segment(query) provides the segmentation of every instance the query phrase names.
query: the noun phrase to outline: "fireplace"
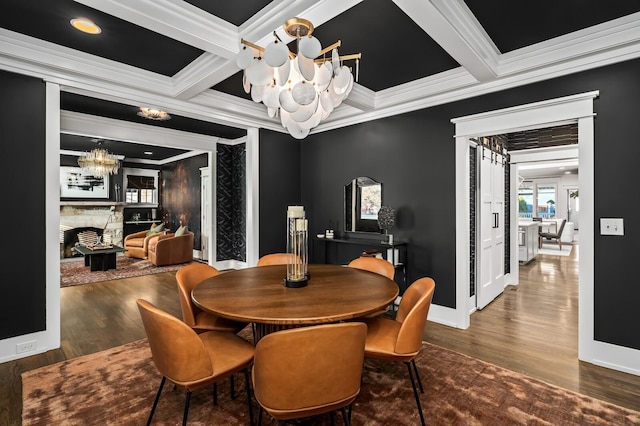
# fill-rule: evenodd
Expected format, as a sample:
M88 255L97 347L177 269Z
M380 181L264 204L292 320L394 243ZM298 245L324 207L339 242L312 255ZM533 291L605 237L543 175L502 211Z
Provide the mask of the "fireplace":
M61 202L60 213L60 258L73 257L78 254L72 249L78 241L77 235L81 232L89 230L95 231L99 235L111 240L112 244L122 246L123 234L123 207L122 203L107 202Z

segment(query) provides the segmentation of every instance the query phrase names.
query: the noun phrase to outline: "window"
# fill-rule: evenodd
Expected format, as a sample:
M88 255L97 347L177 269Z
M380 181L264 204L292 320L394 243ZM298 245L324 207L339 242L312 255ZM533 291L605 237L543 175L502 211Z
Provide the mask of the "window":
M547 184L523 183L519 189L518 195L519 205L518 207L519 217L524 218L539 217L547 219L555 217L556 212L557 189L555 184Z
M125 203L136 204L156 204L158 199L156 184L158 177L158 172L154 170L128 169L125 173L125 181L126 185L125 198Z

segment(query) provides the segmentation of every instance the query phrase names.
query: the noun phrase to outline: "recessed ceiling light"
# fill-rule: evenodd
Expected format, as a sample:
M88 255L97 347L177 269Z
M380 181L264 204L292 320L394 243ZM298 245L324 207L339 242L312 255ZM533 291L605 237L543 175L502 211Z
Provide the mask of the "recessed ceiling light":
M151 155L154 153L151 151L144 151L144 154L147 155Z
M86 18L78 17L80 18L74 18L70 20L71 25L78 30L90 34L101 34L101 28L92 21Z

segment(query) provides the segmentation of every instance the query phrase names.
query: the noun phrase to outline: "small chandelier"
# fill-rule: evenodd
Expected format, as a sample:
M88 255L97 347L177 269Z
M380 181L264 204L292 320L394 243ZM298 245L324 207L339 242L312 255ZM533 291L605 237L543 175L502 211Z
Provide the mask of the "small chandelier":
M83 153L78 159L78 163L82 170L94 176L103 177L108 175L117 173L119 166L119 162L118 157L109 153L105 148L96 148L88 152Z
M167 112L157 109L145 107L139 107L140 111L136 114L142 117L153 120L162 121L169 120L171 117Z
M283 28L288 35L297 39L298 55L292 53L274 31L274 41L265 48L242 39L243 46L236 60L237 65L244 70L243 85L246 93L250 93L253 101L265 104L269 117L280 116L281 123L294 138L302 139L334 110L349 95L354 83L354 77L350 68L341 63L346 60L356 60L356 82L358 74L360 53L341 57L336 49L341 45L340 41L323 49L320 43L312 34L314 27L310 21L300 18L293 18L286 21ZM331 55L325 56L328 51Z

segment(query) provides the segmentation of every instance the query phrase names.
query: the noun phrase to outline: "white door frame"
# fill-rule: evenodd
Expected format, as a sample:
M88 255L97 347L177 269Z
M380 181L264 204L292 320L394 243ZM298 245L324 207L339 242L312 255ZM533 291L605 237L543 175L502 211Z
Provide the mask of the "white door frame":
M554 126L572 123L578 123L579 155L579 183L581 199L580 219L583 225L580 231L579 296L579 325L578 358L583 361L633 374L640 375L640 351L594 340L594 271L593 266L594 246L594 115L593 102L599 95L598 90L570 96L452 119L455 125L456 209L456 302L454 326L464 329L469 327L472 309L469 305L468 291L469 287L469 266L468 261L470 253L469 241L470 235L468 223L469 213L469 143L471 138ZM511 221L511 239L517 238L517 221ZM517 187L517 176L512 176L511 188Z

